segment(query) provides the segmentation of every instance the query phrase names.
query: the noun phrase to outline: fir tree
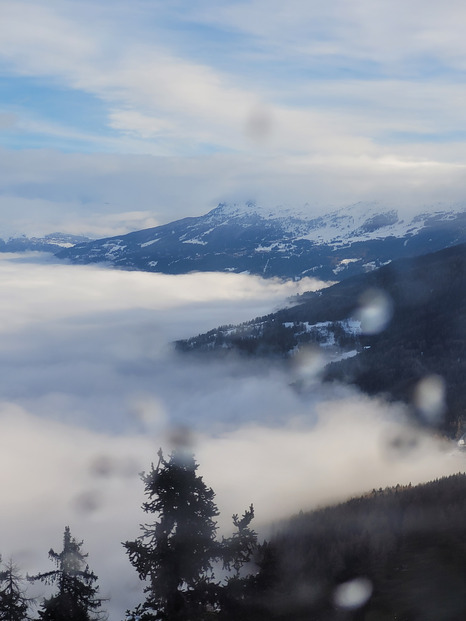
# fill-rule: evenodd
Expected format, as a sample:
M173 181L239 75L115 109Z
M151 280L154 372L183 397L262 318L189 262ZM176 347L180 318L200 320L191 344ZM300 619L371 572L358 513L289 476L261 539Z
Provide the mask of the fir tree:
M142 535L135 541L123 543L131 562L139 574L140 579L148 582L145 589L146 601L134 611L133 618L178 621L202 619L207 611L215 608L218 587L213 578L212 563L221 556L220 544L216 540L217 527L214 518L219 514L213 498L215 494L196 473L198 466L193 456L188 456L180 451L174 451L166 461L160 449L158 453L159 460L157 467L152 466L150 471L141 475L149 501L143 503L142 508L147 513L159 516L154 523L141 525Z
M11 559L6 565L4 570L0 572L0 621L22 621L28 618L27 614L29 606L29 600L26 596L21 584L22 578Z
M57 584L57 593L51 597L43 601L39 616L44 621L89 621L102 617L98 612L102 602L97 596L98 588L95 584L97 577L89 568L86 562L87 555L81 552L82 542L77 542L71 535L69 527L65 527L62 552L56 553L52 548L49 552L49 557L56 564L56 569L49 572L39 574L28 578L31 582L38 580L46 584Z
M223 539L222 543L223 553L222 557L224 569L235 571L233 578L239 578L242 567L249 562L257 546L257 533L249 527L254 515L254 509L252 503L247 511L245 511L240 519L236 513L232 517L236 530L231 537Z
M249 565L253 556L258 550L256 532L249 527L254 515L254 509L252 504L239 519L237 514L233 515L233 523L236 529L232 536L222 540L222 557L223 567L229 574L220 592L220 601L221 619L227 621L245 618L250 613L251 601L254 597L255 583L255 576L246 572L244 568Z

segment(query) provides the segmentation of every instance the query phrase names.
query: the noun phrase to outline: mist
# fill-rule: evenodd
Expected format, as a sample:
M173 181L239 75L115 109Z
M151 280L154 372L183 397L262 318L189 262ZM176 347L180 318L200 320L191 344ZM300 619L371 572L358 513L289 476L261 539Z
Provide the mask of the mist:
M326 284L309 280L291 283L233 274L196 274L172 276L57 264L46 255L0 256L1 303L0 308L0 451L3 504L1 519L3 559L12 556L25 574L52 569L46 554L51 547L59 551L65 524L89 554L89 565L96 573L112 619L122 618L124 611L142 599L142 588L119 543L138 536L144 487L137 474L149 468L160 446L168 453L180 437L189 443L200 465L199 472L216 493L220 532L229 532L232 514L242 512L253 502L256 514L255 525L261 537L267 536L279 521L296 512L338 502L355 494L398 483L416 483L464 470L464 456L454 447L407 425L405 407L366 397L350 387L314 384L305 396L293 390L293 372L281 364L237 359L212 360L175 354L171 342L218 326L247 320L284 306L291 295Z
M434 210L464 200L465 178L461 157L453 162L438 161L432 153L429 159L426 143L422 145L422 158L416 158L361 154L356 157L351 146L349 156L341 153L342 138L338 137L338 157L311 154L277 157L274 153L261 157L215 154L210 156L161 158L150 155L106 154L74 154L42 149L25 151L0 149L2 176L0 180L0 237L7 239L12 235L42 236L57 231L99 238L122 234L171 222L184 217L203 215L222 202L242 202L252 200L273 207L280 205L301 209L306 206L313 217L359 201L379 201L381 205L398 209L400 214ZM439 146L435 143L435 155L439 155Z

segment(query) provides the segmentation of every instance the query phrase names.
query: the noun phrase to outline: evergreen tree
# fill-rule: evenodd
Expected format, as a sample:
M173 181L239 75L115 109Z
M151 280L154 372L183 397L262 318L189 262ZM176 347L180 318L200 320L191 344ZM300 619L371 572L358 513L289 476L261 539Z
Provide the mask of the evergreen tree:
M258 550L256 532L249 527L254 515L253 505L239 518L237 514L233 515L233 523L236 529L232 536L222 540L222 554L223 568L230 574L226 579L224 584L219 593L220 601L221 619L226 621L242 619L249 615L252 601L255 597L255 576L244 571L244 567L250 564L252 557Z
M152 464L150 472L141 474L148 500L141 506L146 513L154 514L159 517L154 523L141 525L142 535L135 541L124 543L131 563L137 571L141 580L147 580L146 601L135 610L132 617L143 620L184 621L208 618L208 611L214 611L218 598L218 584L214 581L212 563L221 557L221 547L216 538L217 527L214 518L219 514L213 498L215 494L196 473L198 466L193 456L187 456L183 451L174 451L166 461L160 449L157 467Z
M27 614L29 606L29 601L26 597L23 589L21 585L22 578L11 559L6 565L4 570L0 572L0 621L22 621L28 618Z
M49 552L49 557L56 564L56 569L49 572L39 574L28 578L31 582L38 580L46 584L56 584L58 589L56 594L44 601L38 616L44 621L90 621L101 617L98 611L101 605L102 600L97 597L98 588L95 584L97 577L89 568L86 562L87 555L81 552L82 542L77 542L71 535L69 527L65 527L62 552L56 553L52 548Z
M233 578L239 578L242 567L246 564L250 562L252 556L257 547L257 533L249 527L254 515L254 509L252 503L247 511L245 511L240 519L236 513L232 517L236 530L230 538L223 538L222 544L223 552L223 557L222 557L224 569L230 570L234 570Z

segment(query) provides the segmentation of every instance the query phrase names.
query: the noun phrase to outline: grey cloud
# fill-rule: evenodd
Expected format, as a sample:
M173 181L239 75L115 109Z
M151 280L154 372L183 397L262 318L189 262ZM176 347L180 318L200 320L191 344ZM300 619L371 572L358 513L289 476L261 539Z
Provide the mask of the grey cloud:
M222 201L255 200L273 205L303 206L308 203L310 212L317 215L329 209L361 200L378 200L411 209L420 205L435 207L437 201L457 201L463 199L465 188L464 165L425 157L430 147L424 146L417 161L409 158L409 149L403 158L370 156L329 158L313 157L253 158L219 155L202 158L158 158L150 156L94 155L69 155L52 152L11 152L1 149L2 181L0 185L0 237L14 233L45 234L58 230L100 237L119 234L188 216L202 215Z

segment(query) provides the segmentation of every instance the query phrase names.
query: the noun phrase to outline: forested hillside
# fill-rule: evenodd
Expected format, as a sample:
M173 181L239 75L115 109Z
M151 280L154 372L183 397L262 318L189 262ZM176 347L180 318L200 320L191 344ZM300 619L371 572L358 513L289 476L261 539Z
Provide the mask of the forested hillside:
M264 547L261 571L255 581L261 596L252 598L257 604L257 610L240 618L255 620L263 619L331 621L355 619L363 621L384 620L458 621L466 616L466 475L460 474L421 485L381 489L339 505L296 516Z
M293 300L290 307L238 326L224 326L198 336L177 343L177 350L185 352L236 352L251 355L293 357L298 350L309 345L333 345L352 356L327 365L323 379L353 383L369 394L385 394L391 398L411 403L419 380L434 375L442 379L445 391L445 410L435 423L451 435L460 435L465 421L466 389L463 379L466 373L466 244L420 257L399 260L368 274L359 275L315 293L307 293Z

